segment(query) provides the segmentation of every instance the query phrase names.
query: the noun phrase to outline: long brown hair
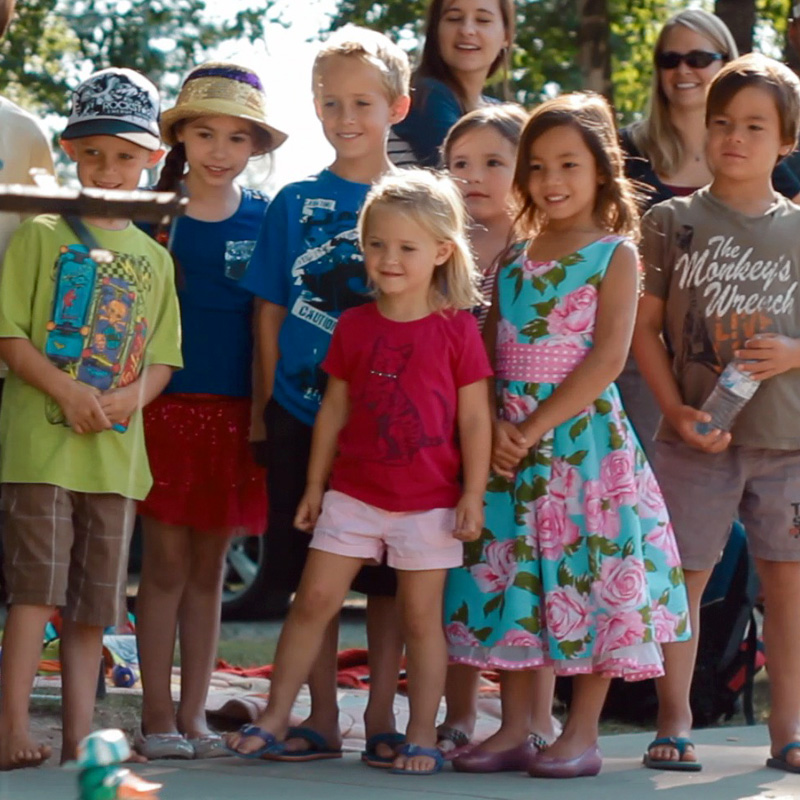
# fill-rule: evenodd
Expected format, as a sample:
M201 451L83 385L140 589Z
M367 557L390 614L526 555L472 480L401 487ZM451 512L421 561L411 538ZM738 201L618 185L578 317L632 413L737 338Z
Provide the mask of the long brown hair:
M414 74L413 85L417 84L420 78L434 78L447 85L456 95L463 107L463 89L442 57L439 42L438 30L448 0L431 0L427 11L425 27L425 38L420 62ZM516 13L514 0L497 0L500 10L506 35L510 46L502 48L490 66L487 78L492 76L502 68L506 77L508 75L510 62L509 54L514 41L516 26ZM504 82L504 95L508 94L505 80Z
M596 194L593 214L596 224L610 232L625 235L636 240L639 234L639 218L634 191L624 172L624 157L619 144L615 120L608 102L600 95L593 92L578 92L561 96L543 103L533 111L521 135L511 193L519 206L515 223L521 236L530 237L539 232L546 218L535 204L529 190L531 149L536 140L551 129L564 126L572 127L579 133L594 158L599 181Z

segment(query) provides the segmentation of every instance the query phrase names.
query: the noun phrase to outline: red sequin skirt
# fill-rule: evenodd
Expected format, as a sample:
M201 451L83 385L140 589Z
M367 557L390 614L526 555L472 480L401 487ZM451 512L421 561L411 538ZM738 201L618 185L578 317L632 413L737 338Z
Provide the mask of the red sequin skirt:
M156 399L144 409L144 427L147 451L154 483L146 499L139 504L139 512L163 523L228 534L232 529L245 529L250 535L260 535L265 531L267 514L266 478L264 469L255 463L249 447L250 399L204 394L166 394Z

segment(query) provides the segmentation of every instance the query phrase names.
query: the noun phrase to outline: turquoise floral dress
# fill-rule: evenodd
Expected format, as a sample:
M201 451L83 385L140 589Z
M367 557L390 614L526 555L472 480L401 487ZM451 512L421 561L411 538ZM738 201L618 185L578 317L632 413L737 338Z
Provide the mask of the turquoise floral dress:
M661 492L620 403L616 386L612 384L589 407L546 434L520 465L513 481L492 474L485 498L485 527L479 540L465 546L465 565L449 573L445 601L445 619L450 657L453 662L500 669L524 669L551 664L559 674L596 673L635 680L663 673L659 644L689 638L688 603L676 543ZM526 257L527 248L520 247L518 257L498 273L499 318L495 359L497 407L501 417L517 424L526 418L582 360L592 347L599 288L620 236L606 236L555 262L533 262Z

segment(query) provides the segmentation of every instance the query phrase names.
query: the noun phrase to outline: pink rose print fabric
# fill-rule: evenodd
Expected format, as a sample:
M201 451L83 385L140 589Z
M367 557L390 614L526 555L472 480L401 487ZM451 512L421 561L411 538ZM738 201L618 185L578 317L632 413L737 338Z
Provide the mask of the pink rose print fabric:
M446 629L451 661L501 669L522 669L551 664L559 674L595 673L634 680L663 674L659 644L689 638L688 606L678 551L661 492L623 410L613 383L585 410L546 435L521 463L513 482L493 474L486 493L486 523L480 540L466 545L464 567L450 571L445 598ZM599 287L620 237L607 236L556 262L532 262L520 246L518 259L499 270L497 347L539 345L585 351L592 347ZM558 385L536 381L535 363L530 376L496 377L498 415L515 423L523 421Z

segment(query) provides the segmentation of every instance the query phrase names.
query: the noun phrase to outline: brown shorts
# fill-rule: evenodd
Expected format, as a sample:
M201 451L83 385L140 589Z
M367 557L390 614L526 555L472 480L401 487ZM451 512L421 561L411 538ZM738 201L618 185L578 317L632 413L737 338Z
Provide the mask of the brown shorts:
M744 526L751 555L764 560L795 562L800 561L800 451L769 450L742 446L732 446L718 454L703 453L681 442L658 441L653 468L668 508L683 566L688 570L710 570L719 558L728 538L733 520L738 516Z
M4 570L9 604L52 606L64 607L64 618L86 625L103 627L122 623L126 614L125 595L129 544L135 518L135 502L116 494L95 494L74 492L48 484L19 484L7 483L2 485L2 500L5 517L3 532Z

